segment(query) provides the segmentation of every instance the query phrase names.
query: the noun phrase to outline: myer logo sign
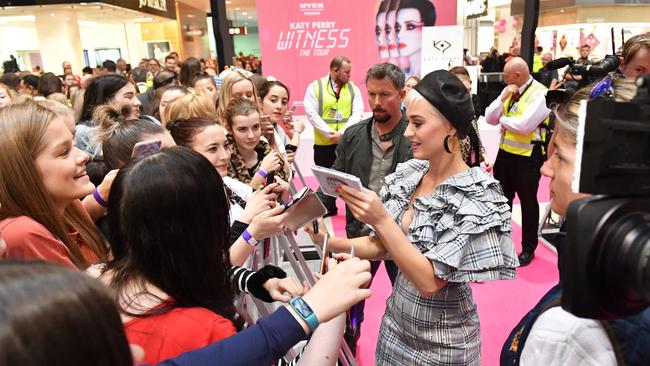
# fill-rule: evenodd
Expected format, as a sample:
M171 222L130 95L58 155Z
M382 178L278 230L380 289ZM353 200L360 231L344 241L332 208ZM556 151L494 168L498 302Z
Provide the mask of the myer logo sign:
M488 4L488 0L467 0L465 7L465 14L466 18L474 18L483 16L487 14Z
M304 15L320 15L323 10L324 12L325 8L325 4L323 3L299 3L299 7L300 11L302 11Z
M166 12L167 10L166 4L166 0L139 0L139 6L140 8L145 7L147 7Z

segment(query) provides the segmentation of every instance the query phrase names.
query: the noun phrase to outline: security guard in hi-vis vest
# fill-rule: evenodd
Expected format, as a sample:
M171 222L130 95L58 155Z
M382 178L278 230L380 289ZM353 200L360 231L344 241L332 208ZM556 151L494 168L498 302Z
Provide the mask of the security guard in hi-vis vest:
M498 98L492 102L485 112L485 116L488 123L501 126L501 140L497 157L494 166L494 177L499 181L511 208L516 193L521 203L522 221L522 250L519 259L521 266L528 265L533 258L538 241L537 234L539 219L539 205L537 199L537 193L540 177L540 169L546 157L546 141L549 130L549 110L546 105L546 87L532 78L527 64L522 58L516 57L506 63L503 76L506 87Z
M304 108L308 119L314 128L314 161L317 166L331 167L336 159L336 148L343 134L345 128L361 120L364 107L359 88L350 81L352 65L350 60L344 56L336 56L331 61L329 74L312 82L308 87L304 99ZM328 216L337 214L335 199L324 202L328 210Z

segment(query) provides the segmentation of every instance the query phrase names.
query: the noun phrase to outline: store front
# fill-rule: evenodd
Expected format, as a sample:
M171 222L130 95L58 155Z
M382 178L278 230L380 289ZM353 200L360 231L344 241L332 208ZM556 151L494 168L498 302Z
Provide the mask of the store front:
M591 58L598 59L612 53L612 44L611 29L614 28L614 46L617 50L622 44L622 38L627 39L634 35L650 31L650 1L644 0L548 0L540 2L540 14L536 36L536 45L553 54L555 58L568 56L579 57L578 47L583 44L589 44L592 50ZM521 30L523 25L523 12L525 0L489 0L487 16L479 18L480 26L478 30L477 54L489 52L490 47L495 46L501 52L507 52L514 46L519 46Z
M122 57L135 67L140 59L154 57L162 61L165 55L171 51L204 57L209 55L209 48L205 9L197 9L185 3L178 3L173 0L110 0L100 3L89 3L66 0L14 0L11 6L0 8L0 60L7 60L11 54L15 56L22 70L33 70L37 65L44 71L60 72L63 60L71 62L73 69L78 73L84 66L97 67L106 59L115 60ZM65 2L68 4L52 4L57 2Z

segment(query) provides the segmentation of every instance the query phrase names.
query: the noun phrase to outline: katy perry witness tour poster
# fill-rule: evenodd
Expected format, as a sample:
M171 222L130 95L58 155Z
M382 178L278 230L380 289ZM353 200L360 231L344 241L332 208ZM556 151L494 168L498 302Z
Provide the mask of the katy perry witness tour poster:
M352 80L365 92L363 83L366 71L377 62L390 62L400 66L407 76L420 76L421 65L422 27L456 25L457 0L277 0L257 2L260 42L265 74L274 76L288 85L295 100L300 100L310 82L329 73L329 63L334 56L344 55L352 60Z

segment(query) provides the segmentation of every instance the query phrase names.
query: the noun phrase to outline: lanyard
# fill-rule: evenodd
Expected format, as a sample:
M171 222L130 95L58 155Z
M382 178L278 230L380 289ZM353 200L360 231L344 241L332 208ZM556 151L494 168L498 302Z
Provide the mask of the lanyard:
M331 89L336 99L337 103L338 103L340 97L340 93L342 88L341 84L337 84L337 90L334 90L333 86L332 88L332 81L331 76L328 76L328 93L330 89Z
M532 84L533 82L531 81L521 93L518 92L516 93L519 93L519 98L515 101L513 97L515 95L511 96L510 102L507 109L507 113L509 113L514 104L516 104L526 92Z

